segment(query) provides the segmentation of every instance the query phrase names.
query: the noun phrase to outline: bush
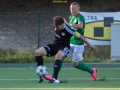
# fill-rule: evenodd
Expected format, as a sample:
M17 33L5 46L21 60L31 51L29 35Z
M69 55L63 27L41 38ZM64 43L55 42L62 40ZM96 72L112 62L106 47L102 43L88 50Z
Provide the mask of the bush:
M99 50L98 52L89 51L87 47L86 48L86 49L83 56L84 56L84 60L87 62L100 62L111 61L110 58L110 46L98 46Z
M27 51L26 52L14 51L13 49L9 48L7 49L0 49L0 63L30 63L35 62L34 55L31 53Z
M33 53L29 51L25 51L23 52L19 50L15 51L15 50L10 48L6 49L1 49L0 47L0 63L33 63L35 62L35 58L34 53ZM85 51L83 55L84 59L83 61L86 62L111 62L110 57L110 46L97 46L99 47L99 51L97 52L89 51L89 48L87 47L85 47ZM55 61L54 58L55 57L48 57L44 56L43 59L44 57L44 62L47 63L53 63ZM71 57L67 57L64 61L65 62L70 63L72 62L72 58ZM119 62L120 60L115 60L112 62Z

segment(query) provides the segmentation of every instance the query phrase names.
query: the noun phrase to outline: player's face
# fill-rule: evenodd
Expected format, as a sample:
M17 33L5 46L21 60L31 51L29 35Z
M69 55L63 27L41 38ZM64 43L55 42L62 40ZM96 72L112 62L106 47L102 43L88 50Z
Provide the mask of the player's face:
M56 29L57 30L61 30L63 28L64 24L63 24L56 26L54 25Z
M77 16L78 14L80 9L78 9L80 8L75 5L71 5L70 7L70 11L73 16Z

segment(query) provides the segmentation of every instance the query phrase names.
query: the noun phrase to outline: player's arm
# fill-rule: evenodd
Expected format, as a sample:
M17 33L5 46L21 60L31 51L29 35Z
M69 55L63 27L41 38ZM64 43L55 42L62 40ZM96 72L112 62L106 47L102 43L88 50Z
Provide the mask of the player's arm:
M83 27L84 22L83 24L84 18L80 17L79 17L77 18L78 22L77 24L72 24L74 25L71 24L70 26L77 29L82 29Z
M79 19L78 24L69 24L65 18L64 17L64 22L67 24L71 27L78 29L82 29L83 27L83 23L81 19L80 21Z
M93 46L88 42L86 38L79 33L77 32L75 32L74 36L81 39L82 40L89 46L90 50L97 51L99 50L97 47Z
M70 25L65 18L63 18L65 23L70 26Z
M78 24L70 24L71 27L78 29L82 29L83 27L83 22L79 21Z
M69 34L73 35L78 38L79 38L85 42L89 47L91 50L98 51L98 48L94 46L93 46L88 42L86 38L79 33L74 30L69 26L65 24L64 23L64 27L63 27Z

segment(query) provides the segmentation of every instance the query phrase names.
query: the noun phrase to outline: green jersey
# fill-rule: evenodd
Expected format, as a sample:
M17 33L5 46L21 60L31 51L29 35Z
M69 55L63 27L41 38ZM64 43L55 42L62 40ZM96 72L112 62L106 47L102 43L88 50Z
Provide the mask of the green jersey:
M70 15L69 19L69 23L75 25L73 24L78 24L78 22L83 22L83 28L81 29L72 28L75 30L79 33L84 36L84 32L85 24L85 20L83 16L79 13L77 16ZM70 40L71 45L72 44L79 45L84 45L84 42L80 39L74 36L72 36Z

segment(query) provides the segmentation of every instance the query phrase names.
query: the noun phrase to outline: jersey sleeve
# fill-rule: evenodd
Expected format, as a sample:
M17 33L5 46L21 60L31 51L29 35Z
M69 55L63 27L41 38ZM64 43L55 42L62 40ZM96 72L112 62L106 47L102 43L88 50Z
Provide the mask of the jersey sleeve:
M78 38L79 38L81 34L77 32L69 26L66 24L64 24L64 29L70 34Z
M65 23L63 28L70 34L73 35L75 34L75 30L70 27L70 26L66 24Z
M69 24L71 19L71 14L69 17Z
M81 15L80 14L78 18L77 16L78 22L84 22L84 17Z

